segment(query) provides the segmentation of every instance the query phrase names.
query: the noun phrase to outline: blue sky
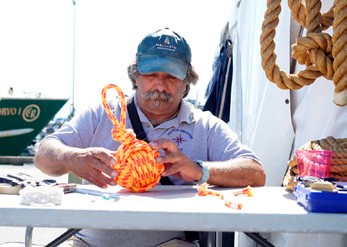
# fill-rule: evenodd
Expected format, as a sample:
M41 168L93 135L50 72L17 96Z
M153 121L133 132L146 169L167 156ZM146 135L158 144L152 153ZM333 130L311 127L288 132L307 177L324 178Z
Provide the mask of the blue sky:
M126 68L135 55L137 45L146 34L160 28L169 27L175 30L186 38L191 47L193 55L193 64L201 78L197 87L192 89L191 98L197 97L202 100L205 89L212 74L212 65L220 38L220 33L228 19L231 0L208 1L204 0L178 0L170 2L155 0L128 0L124 1L106 0L75 0L75 6L72 0L0 0L0 33L1 37L0 46L0 95L5 94L9 87L13 87L16 94L35 95L39 93L43 96L58 98L71 98L74 94L74 101L77 111L94 100L100 100L100 93L103 86L109 83L119 84L126 93L131 93L131 84L127 77ZM65 115L69 110L71 99L60 114Z

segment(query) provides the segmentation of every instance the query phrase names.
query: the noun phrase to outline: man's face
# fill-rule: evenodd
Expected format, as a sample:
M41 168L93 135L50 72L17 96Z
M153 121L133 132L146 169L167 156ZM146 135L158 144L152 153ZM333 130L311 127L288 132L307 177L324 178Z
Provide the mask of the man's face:
M142 110L154 114L166 114L173 110L175 110L179 104L183 96L183 94L186 89L186 84L181 80L166 73L160 72L153 73L147 74L142 74L137 77L135 81L137 88L137 100Z

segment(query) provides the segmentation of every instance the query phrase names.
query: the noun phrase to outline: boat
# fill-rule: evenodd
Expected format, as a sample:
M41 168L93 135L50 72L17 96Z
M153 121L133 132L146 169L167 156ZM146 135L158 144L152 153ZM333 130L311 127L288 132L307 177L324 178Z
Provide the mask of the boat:
M0 97L0 156L20 156L23 152L32 142L37 136L55 116L61 108L65 105L68 100L67 98L27 98L5 97Z

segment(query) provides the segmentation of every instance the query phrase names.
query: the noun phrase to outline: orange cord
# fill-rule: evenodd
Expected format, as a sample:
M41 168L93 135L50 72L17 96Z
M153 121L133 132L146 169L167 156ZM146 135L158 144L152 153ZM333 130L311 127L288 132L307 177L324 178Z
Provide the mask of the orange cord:
M244 204L235 202L234 198L239 195L243 195L244 194L248 196L252 196L254 195L252 187L248 186L245 188L239 191L234 191L232 195L230 196L226 196L222 193L218 191L211 189L208 188L208 183L203 183L205 184L197 185L198 195L201 196L214 196L224 200L224 205L231 208L238 209L242 209L243 205Z
M117 161L113 168L117 171L118 175L115 179L118 185L135 192L142 192L147 191L157 185L161 177L161 173L165 170L165 166L161 163L157 163L155 159L159 154L158 150L152 148L147 142L137 139L135 134L132 129L126 129L126 102L125 97L121 89L117 85L109 84L104 87L102 91L102 102L104 109L114 126L112 130L112 135L113 139L122 143L114 154ZM118 92L121 105L121 109L120 120L118 121L111 110L106 97L106 94L109 89L114 89Z

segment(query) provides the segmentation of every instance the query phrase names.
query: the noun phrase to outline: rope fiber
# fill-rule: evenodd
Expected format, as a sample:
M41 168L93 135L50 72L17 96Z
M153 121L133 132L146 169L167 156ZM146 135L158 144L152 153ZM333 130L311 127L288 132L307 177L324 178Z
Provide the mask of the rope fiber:
M337 181L341 181L346 182L347 180L347 138L336 139L331 136L329 136L326 138L318 140L314 140L306 143L298 149L301 150L329 150L333 151L333 155L331 160L330 169L330 177ZM283 185L288 189L292 190L297 184L296 178L299 174L298 169L298 162L296 157L294 157L288 161L288 169L283 180Z
M307 29L307 37L301 37L297 39L297 43L292 45L292 57L307 67L303 70L295 74L288 74L281 70L276 63L275 45L274 40L276 32L276 28L279 22L278 17L281 11L281 0L267 0L267 9L264 15L264 20L262 26L262 33L260 37L262 65L268 79L275 84L281 89L291 89L296 90L313 83L318 77L323 76L327 79L333 81L335 87L333 100L336 105L341 106L347 105L347 66L346 62L347 58L347 4L346 0L334 0L333 5L327 13L321 15L321 0L305 0L305 6L301 0L288 0L288 5L292 13L292 18L302 26ZM321 31L330 27L333 26L333 36Z
M112 130L112 136L114 140L121 142L121 144L118 149L114 154L117 162L113 168L117 171L118 175L115 179L117 184L134 192L145 192L157 185L161 177L161 173L165 170L165 166L161 163L157 163L155 159L159 154L158 150L152 148L147 142L137 139L135 134L132 129L126 129L126 100L121 88L113 84L107 84L102 91L102 102L104 109L114 126ZM106 94L109 89L115 89L118 93L121 105L121 112L119 122L110 108L108 103Z

